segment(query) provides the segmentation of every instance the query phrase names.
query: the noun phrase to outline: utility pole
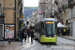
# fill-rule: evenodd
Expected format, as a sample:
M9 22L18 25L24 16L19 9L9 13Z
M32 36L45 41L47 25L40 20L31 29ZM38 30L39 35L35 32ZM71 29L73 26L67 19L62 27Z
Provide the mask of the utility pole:
M14 12L15 10L15 16L14 14L15 20L15 39L16 37L16 0L15 1L15 8Z

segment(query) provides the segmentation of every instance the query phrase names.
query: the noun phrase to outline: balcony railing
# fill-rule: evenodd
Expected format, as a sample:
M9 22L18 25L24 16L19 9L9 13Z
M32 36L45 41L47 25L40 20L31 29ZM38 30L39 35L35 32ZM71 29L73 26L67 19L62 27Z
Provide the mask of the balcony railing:
M67 4L63 4L62 7L62 9L65 9L69 6Z
M69 0L68 3L69 7L73 7L71 6L75 5L75 1L73 0Z
M22 2L22 0L18 0L18 4L21 4Z
M62 5L62 9L65 13L66 8L68 8L68 4L64 4Z
M62 12L62 8L60 7L59 6L58 10L61 14Z
M75 5L75 1L71 1L70 4L74 5L73 4Z

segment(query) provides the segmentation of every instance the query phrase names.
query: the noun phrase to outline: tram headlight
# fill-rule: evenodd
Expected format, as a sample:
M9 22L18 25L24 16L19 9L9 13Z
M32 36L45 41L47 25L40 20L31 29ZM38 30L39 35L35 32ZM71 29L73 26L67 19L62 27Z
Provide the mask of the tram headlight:
M54 37L56 36L55 34Z
M45 35L44 35L45 37L47 36Z

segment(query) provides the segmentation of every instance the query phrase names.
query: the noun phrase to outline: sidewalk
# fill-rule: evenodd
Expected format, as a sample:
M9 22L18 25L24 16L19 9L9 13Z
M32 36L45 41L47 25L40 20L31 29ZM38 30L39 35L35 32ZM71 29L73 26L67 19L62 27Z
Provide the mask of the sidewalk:
M20 46L21 42L17 42L17 41L12 42L9 44L6 45L8 46L0 46L0 50L20 50L24 48L26 48L30 46L36 42L31 43L31 39L30 38L28 43L28 38L26 42L26 44L25 42L22 46L21 44Z
M66 36L59 36L67 39L69 39L75 41L75 37L69 36L70 37Z

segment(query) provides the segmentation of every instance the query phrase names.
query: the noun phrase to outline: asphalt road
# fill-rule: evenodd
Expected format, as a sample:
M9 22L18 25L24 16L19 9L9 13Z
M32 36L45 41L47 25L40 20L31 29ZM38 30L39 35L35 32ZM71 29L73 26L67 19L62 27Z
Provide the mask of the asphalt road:
M57 43L56 44L50 43L52 44L42 44L37 41L35 41L35 44L26 48L22 48L21 50L75 50L75 41L74 41L67 39L59 37L58 36Z

